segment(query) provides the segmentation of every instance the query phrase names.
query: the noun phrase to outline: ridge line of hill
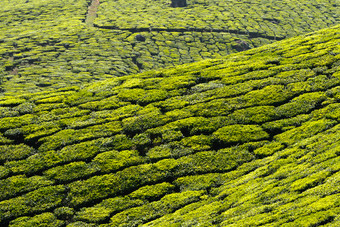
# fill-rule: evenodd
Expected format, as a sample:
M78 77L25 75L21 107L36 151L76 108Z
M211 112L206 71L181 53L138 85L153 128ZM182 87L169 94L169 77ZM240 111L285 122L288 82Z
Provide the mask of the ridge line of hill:
M173 28L121 28L114 26L102 26L95 24L93 24L94 27L102 29L118 30L123 31L128 31L133 33L142 32L150 32L154 31L161 32L199 32L220 33L227 33L241 35L249 35L249 38L265 38L267 39L279 41L284 39L288 37L282 36L284 37L279 37L267 35L263 33L253 32L246 32L238 30L212 29L207 29L197 28L193 29Z

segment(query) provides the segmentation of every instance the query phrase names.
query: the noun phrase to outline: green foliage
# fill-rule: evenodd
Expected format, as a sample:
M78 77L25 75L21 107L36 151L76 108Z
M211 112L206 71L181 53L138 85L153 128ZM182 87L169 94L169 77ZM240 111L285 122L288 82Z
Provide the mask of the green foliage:
M138 199L131 199L127 196L125 197L117 197L111 198L104 200L100 203L92 207L89 207L83 208L78 212L77 213L75 219L78 220L83 220L87 222L100 222L105 220L109 218L112 213L116 213L124 210L131 207L139 206L143 204L143 201Z
M54 212L55 216L59 219L64 220L69 220L73 218L75 212L73 208L67 207L59 207L54 210Z
M9 226L14 227L28 227L32 226L47 227L53 226L57 227L61 226L60 227L64 225L64 222L60 220L59 220L51 213L44 213L31 217L21 217L16 219L11 222Z
M132 198L144 200L154 200L166 194L168 194L172 192L175 188L175 186L169 183L165 182L164 183L156 184L157 185L146 186L142 187L135 191L130 194L129 195L130 198Z
M339 20L337 0L317 2L307 0L300 4L292 3L292 0L286 0L276 3L260 0L250 2L233 0L227 2L220 0L205 2L200 0L191 2L187 8L173 9L163 0L157 3L145 1L111 1L103 0L99 3L86 0L68 0L66 3L54 0L26 2L19 1L6 1L0 12L0 18L3 23L0 38L0 77L2 86L7 94L19 94L24 90L28 92L51 91L61 88L70 91L74 85L81 86L89 82L160 68L195 62L203 59L220 58L236 52L242 51L274 42L281 39L319 30L336 24ZM330 55L323 55L323 51L317 48L314 55L309 53L308 42L301 47L292 49L290 53L284 53L284 57L291 59L290 66L298 68L303 66L323 68L329 65L337 58ZM138 101L146 103L154 99L162 100L167 95L181 95L194 81L190 79L190 75L185 79L181 78L177 80L176 76L163 82L157 91L141 88L137 81L126 84L126 88L131 88L143 90L147 99ZM86 101L96 102L91 93L83 92L82 95L68 96L65 102L73 105L82 103L87 106ZM274 56L266 61L249 64L248 71L267 69L270 64L280 64L280 56ZM60 97L54 96L36 101L48 104L61 102ZM6 105L18 105L21 99L11 97ZM145 42L136 41L135 37L140 34L146 38ZM228 81L243 81L240 77ZM267 74L253 73L261 77ZM125 94L128 98L132 98L132 94ZM93 28L93 20L97 13ZM295 64L296 60L303 63ZM284 59L281 63L288 63ZM284 68L288 66L276 66Z
M260 106L256 107L252 107L235 111L235 112L229 115L230 120L233 122L242 124L242 123L246 124L253 123L253 124L257 124L273 120L277 117L275 112L275 108L272 106Z
M36 190L28 193L22 196L7 200L0 201L0 221L6 220L24 215L31 214L49 209L56 207L61 204L65 196L65 187L60 185L58 186L53 186L43 187Z
M330 174L328 171L324 171L305 177L307 178L303 178L296 181L291 185L291 190L298 191L303 191L316 185L324 180Z
M54 181L61 182L65 182L83 178L86 176L93 174L99 171L97 168L93 167L93 165L85 163L86 162L72 162L72 163L55 167L50 169L43 173L49 179L56 180Z
M265 145L255 150L254 151L255 154L261 157L266 156L272 155L273 154L277 151L283 149L285 147L282 143L278 142L272 142L270 143Z
M168 194L158 201L152 202L139 207L127 209L126 211L121 212L117 214L112 217L108 226L133 226L142 224L157 217L159 217L172 212L177 209L187 204L192 203L198 201L203 194L203 191L185 191L187 192Z
M215 132L212 134L223 143L240 143L244 142L255 141L269 138L269 136L260 126L254 125L230 125L219 129Z
M202 190L211 188L216 187L222 185L227 178L225 174L219 173L207 173L209 174L198 175L188 176L177 178L174 182L175 185L180 188L181 191L194 190Z
M337 226L339 209L340 159L339 90L339 26L214 60L209 60L132 75L123 74L192 61L219 53L226 55L242 47L237 39L248 40L246 34L233 34L229 32L191 31L152 31L141 32L146 38L145 42L136 41L134 32L83 27L81 20L89 2L69 0L65 2L50 0L25 3L21 0L5 1L0 17L8 31L0 34L0 60L6 67L5 93L0 102L0 225L29 226L224 226L286 225L299 226L329 225ZM171 9L175 18L190 9L189 15L199 8L205 16L199 19L187 18L193 28L210 26L212 30L228 26L228 30L251 31L250 36L269 36L284 37L283 29L298 34L306 22L297 15L281 15L267 2L257 3L259 12L267 11L260 18L252 11L254 2L247 12L253 15L250 27L247 23L249 16L239 17L240 11L226 11L213 18L208 12L215 8L214 12L232 5L232 9L243 9L245 2L197 1L185 9ZM307 2L299 3L300 8L312 15L311 9L331 15L333 5ZM141 1L128 8L138 17L148 14L149 7L140 10L145 2ZM102 0L97 23L105 19L103 11L118 3ZM273 41L263 38L252 38L253 46ZM336 23L334 17L318 16L319 22ZM299 26L287 27L293 18L300 18ZM163 20L164 13L145 27ZM87 85L83 82L108 78L112 78ZM127 2L122 2L121 11L125 11ZM288 7L285 1L275 7ZM186 26L178 21L173 27ZM154 6L155 10L161 6L164 2ZM235 18L225 22L222 18ZM52 26L55 17L60 19ZM120 17L115 23L123 23ZM21 31L24 24L28 30Z
M143 163L144 160L140 157L137 151L131 150L124 150L119 152L114 150L110 151L109 151L98 154L93 160L93 167L94 167L98 169L102 172L109 172L116 171L124 167L135 165Z
M0 191L2 191L2 195L1 193L0 198L2 200L7 199L16 195L20 193L27 192L31 191L38 188L50 185L51 185L55 182L49 180L44 177L38 176L27 177L23 175L17 175L4 179L5 180L0 180Z
M34 149L24 144L20 144L18 145L0 145L0 161L9 161L14 160L23 159L34 153Z
M297 115L300 114L308 112L313 109L328 97L322 92L315 92L313 93L306 93L299 96L291 100L290 102L280 106L276 109L277 112L280 117L292 117Z
M335 121L322 119L317 121L313 121L306 123L302 124L302 126L289 130L283 133L276 136L275 139L279 141L280 142L291 145L292 144L305 138L307 138L311 136L327 129L333 126L336 123L334 122Z

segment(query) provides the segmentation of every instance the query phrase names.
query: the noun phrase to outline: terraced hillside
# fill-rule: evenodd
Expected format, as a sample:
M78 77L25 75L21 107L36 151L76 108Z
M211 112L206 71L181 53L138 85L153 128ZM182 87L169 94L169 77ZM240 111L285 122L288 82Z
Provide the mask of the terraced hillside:
M2 97L0 103L0 192L0 226L8 226L225 226L340 226L340 220L340 158L340 25L319 32L282 41L240 53L230 55L224 59L208 60L169 69L113 78L83 87L74 86L56 90Z
M200 0L190 1L187 8L171 8L168 1L123 1L101 0L98 8L98 0L4 0L0 12L0 72L4 77L2 88L6 94L43 91L66 87L72 85L82 85L92 81L119 76L211 58L218 58L237 52L264 45L285 38L325 28L339 23L340 13L340 4L338 0L305 0L301 1L289 0L272 1L266 0L249 1L245 0L232 0L228 1L216 0L206 1ZM142 35L146 41L136 41L136 35ZM94 18L97 13L98 19Z

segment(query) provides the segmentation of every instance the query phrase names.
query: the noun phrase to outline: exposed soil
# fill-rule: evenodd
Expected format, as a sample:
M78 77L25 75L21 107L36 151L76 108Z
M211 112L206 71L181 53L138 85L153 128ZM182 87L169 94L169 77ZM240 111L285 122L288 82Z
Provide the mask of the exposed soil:
M100 4L99 0L92 0L91 4L88 8L88 12L86 16L85 22L88 26L93 27L94 21L97 15L98 6L100 5Z

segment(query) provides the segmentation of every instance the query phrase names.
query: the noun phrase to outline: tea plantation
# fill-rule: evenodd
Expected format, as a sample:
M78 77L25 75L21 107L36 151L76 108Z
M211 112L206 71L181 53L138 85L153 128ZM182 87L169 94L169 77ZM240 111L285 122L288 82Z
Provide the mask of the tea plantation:
M101 52L103 47L90 48L95 42L87 42L115 32L87 28L79 22L79 26L66 26L74 17L59 22L53 29L60 28L60 33L29 31L13 36L1 34L16 43L16 47L10 47L7 41L0 44L13 52L13 61L8 60L6 64L15 62L19 74L7 76L4 88L9 90L0 100L0 226L101 226L285 226L340 226L340 25L212 60L206 60L174 67L121 76L80 86L84 79L82 70L75 70L64 75L68 66L85 66L86 62L97 61L103 57L102 68L93 68L93 72L98 71L98 78L106 73L106 67L117 66L104 63L111 61L114 51ZM37 80L29 83L61 82L40 92L26 91L26 80L32 80L35 68ZM22 80L23 91L11 96L10 83ZM89 59L75 59L82 50L94 51L82 56ZM39 56L34 67L22 63ZM105 19L100 15L95 23L113 23ZM76 9L81 9L81 1L70 1ZM61 14L67 15L59 5L64 3L54 1ZM116 32L120 37L130 37L124 32ZM73 41L72 33L81 33ZM17 23L30 23L28 18ZM37 42L27 47L24 42ZM129 62L128 57L116 61ZM63 57L68 57L70 62L62 61ZM91 71L87 80L93 80ZM53 4L43 7L47 11ZM16 32L17 26L9 28ZM116 45L117 50L125 46ZM45 75L38 72L45 69ZM50 57L57 61L48 61Z
M105 0L34 0L3 0L0 10L0 77L4 77L0 92L8 94L18 94L25 92L51 91L72 85L79 86L95 81L187 63L196 62L203 59L215 59L237 52L261 46L279 40L336 25L340 20L340 4L338 0L251 0L196 0L188 1L188 6L184 8L171 8L168 1L161 0L153 1L140 0L136 2L131 0L119 1ZM137 35L143 37L140 41L136 40Z

